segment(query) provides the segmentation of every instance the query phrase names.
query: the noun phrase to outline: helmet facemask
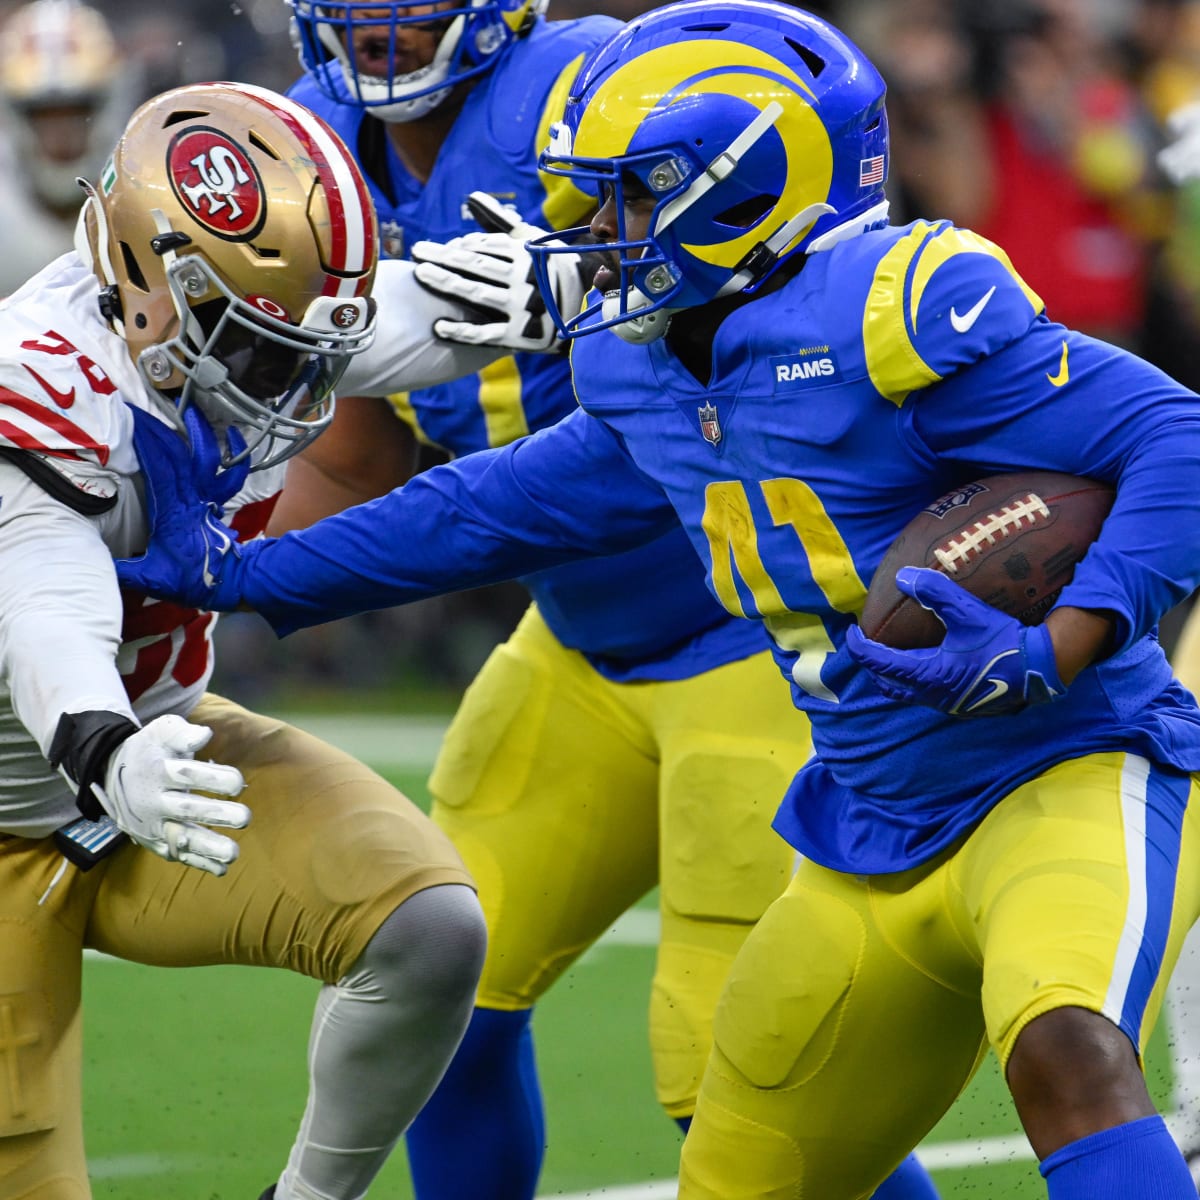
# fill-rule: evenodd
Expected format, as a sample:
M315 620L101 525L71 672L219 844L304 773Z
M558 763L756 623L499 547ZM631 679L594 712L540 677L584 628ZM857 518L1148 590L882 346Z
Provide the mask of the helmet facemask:
M374 302L367 297L347 301L329 297L317 298L296 325L288 322L281 309L258 296L257 304L234 293L202 257L167 251L164 257L167 284L178 320L178 332L139 353L136 366L150 387L161 390L183 377L176 408L180 418L192 404L201 410L225 446L221 464L225 469L248 457L257 469L276 464L305 448L332 421L335 387L351 357L374 341ZM347 305L355 311L354 332L345 333L334 324L347 321ZM231 441L226 434L231 425L240 435Z
M504 49L545 7L545 0L444 0L443 4L419 0L350 0L337 4L318 3L314 0L288 0L293 12L292 27L301 62L327 97L365 109L384 121L401 123L424 118L446 101L456 86L491 69ZM405 29L440 34L431 61L407 72L368 70L366 56L355 47L371 45L371 60L393 64L402 56L402 40Z
M778 104L767 105L726 147L709 160L689 144L628 154L612 159L586 159L569 154L570 130L556 126L554 143L541 159L541 170L567 176L582 190L593 189L602 203L612 201L617 238L603 243L603 250L615 257L619 284L569 320L555 319L565 337L611 327L626 341L642 345L663 336L674 312L745 290L762 281L798 235L833 208L817 201L767 234L732 268L705 272L705 279L687 278L677 264L682 255L677 223L696 207L709 210L701 219L707 224L717 223L739 234L753 230L769 218L780 197L761 188L756 177L764 173L745 160L771 151L761 144L783 111ZM577 251L591 227L549 235L530 244L539 280L547 277L546 254ZM628 231L629 192L655 200L644 236L634 237ZM738 170L751 178L744 184Z

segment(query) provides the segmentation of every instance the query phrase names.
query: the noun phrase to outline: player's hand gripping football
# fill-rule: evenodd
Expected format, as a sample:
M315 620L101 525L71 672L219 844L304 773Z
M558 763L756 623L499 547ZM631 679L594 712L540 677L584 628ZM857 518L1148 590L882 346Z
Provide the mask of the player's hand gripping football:
M418 241L411 249L417 281L431 293L467 306L480 315L475 321L435 320L433 330L439 339L475 346L495 346L513 351L544 352L564 348L538 286L526 242L542 236L547 232L523 221L519 215L485 192L472 192L467 205L485 232L464 234L445 243ZM584 290L578 255L564 253L548 256L558 311L571 317L581 309Z
M154 416L132 407L135 424L134 442L143 475L151 537L143 555L115 562L120 584L196 609L226 611L238 607L239 599L228 586L240 553L236 533L222 522L222 504L240 487L246 476L245 466L219 472L220 452L213 430L194 406L185 413L189 436L187 440Z
M207 827L242 829L250 822L251 810L241 803L198 795L196 791L231 797L240 793L245 785L241 773L232 766L195 760L194 755L211 739L211 730L172 714L157 718L122 741L109 757L103 788L96 782L91 789L104 809L130 838L161 857L220 876L239 855L236 841Z
M900 651L867 638L857 625L847 630L847 647L854 659L867 668L884 694L894 699L926 705L955 716L970 717L1009 714L1059 697L1066 689L1059 676L1049 630L1043 625L1027 626L974 596L937 570L905 566L896 573L896 588L936 614L946 627L946 635L940 646Z

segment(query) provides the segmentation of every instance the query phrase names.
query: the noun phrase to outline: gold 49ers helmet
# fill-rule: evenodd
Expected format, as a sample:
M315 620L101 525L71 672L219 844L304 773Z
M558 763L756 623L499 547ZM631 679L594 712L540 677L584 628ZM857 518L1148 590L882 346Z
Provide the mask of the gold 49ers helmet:
M97 184L89 185L76 233L76 248L101 279L100 310L126 345L143 378L182 430L184 410L195 404L222 437L225 467L249 456L255 469L279 462L308 444L332 419L334 387L350 356L368 347L375 333L374 306L369 296L378 257L378 231L365 184L348 150L323 121L301 106L268 90L240 84L214 83L177 88L152 99L136 111Z

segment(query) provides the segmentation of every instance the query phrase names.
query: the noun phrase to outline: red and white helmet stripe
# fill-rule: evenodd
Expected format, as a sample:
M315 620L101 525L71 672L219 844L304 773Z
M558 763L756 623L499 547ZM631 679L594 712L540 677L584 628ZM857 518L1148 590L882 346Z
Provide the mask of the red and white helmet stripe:
M366 290L367 274L378 253L372 204L361 176L352 165L345 147L324 121L302 105L264 89L249 84L224 84L218 85L252 96L284 122L306 148L316 168L328 201L332 228L331 270L337 273L327 276L324 294L339 297L360 295Z

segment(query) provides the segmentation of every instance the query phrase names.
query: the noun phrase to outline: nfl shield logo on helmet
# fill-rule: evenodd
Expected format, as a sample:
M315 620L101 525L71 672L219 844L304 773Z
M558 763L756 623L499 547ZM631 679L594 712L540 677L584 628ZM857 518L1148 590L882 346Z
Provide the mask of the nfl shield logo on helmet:
M698 408L698 414L702 433L706 441L715 446L720 442L722 435L717 409L714 404L707 404Z

